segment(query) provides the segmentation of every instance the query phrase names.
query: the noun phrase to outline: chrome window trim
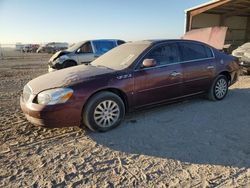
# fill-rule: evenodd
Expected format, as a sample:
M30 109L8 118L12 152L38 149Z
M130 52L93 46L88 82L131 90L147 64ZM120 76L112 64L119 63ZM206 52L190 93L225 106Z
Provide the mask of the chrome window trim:
M185 61L178 62L164 65L154 66L156 67L152 67L140 69L133 70L136 72L143 70L146 70L160 68L165 67L178 64L190 63L191 62L201 61L205 60L214 59L214 57L210 57L212 58L204 58L195 60Z
M192 43L202 45L205 47L209 48L212 52L212 57L196 59L192 60L185 61L181 61L174 63L152 67L140 69L138 66L139 62L140 64L142 60L153 48L156 48L160 46L161 45L163 45L169 43L177 43L177 44L182 42L186 42L187 41L179 41L175 42L169 41L168 41L158 44L155 45L150 47L151 48L147 50L149 51L139 59L136 64L134 70L134 72L136 72L144 70L148 70L153 69L160 68L164 67L178 64L182 64L187 63L200 61L207 60L215 59L215 55L213 49L210 47L198 42L197 43L192 41L193 42L187 42L188 43Z

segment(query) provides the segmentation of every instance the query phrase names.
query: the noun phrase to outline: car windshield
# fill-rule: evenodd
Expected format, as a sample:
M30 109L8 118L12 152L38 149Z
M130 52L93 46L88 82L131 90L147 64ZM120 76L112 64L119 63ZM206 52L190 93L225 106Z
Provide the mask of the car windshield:
M79 42L73 45L67 49L66 50L66 51L71 52L73 52L80 48L85 42Z
M93 41L94 49L95 47L96 54L100 54L100 55L105 53L116 46L116 45L115 41L105 41L99 40L101 41Z
M131 65L134 61L145 49L149 47L150 43L126 43L124 44L119 46L109 51L92 62L91 65L96 66L101 66L109 68L115 70L121 70L126 68Z

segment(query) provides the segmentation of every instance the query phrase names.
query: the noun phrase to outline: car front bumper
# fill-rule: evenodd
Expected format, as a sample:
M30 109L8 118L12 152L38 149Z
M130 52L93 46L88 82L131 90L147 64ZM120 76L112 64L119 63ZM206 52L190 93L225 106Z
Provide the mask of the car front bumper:
M20 106L28 121L35 125L39 126L48 127L63 127L80 126L81 122L81 109L77 106L72 103L67 103L55 105L49 105L47 106L34 103L30 102L25 102L22 96L20 98Z
M240 58L240 65L243 70L245 69L246 70L250 70L250 58L248 58L244 56Z
M247 69L250 70L250 62L246 62L242 61L241 60L240 65L243 69Z
M52 68L49 64L48 68L48 72L53 72L57 70L57 69Z

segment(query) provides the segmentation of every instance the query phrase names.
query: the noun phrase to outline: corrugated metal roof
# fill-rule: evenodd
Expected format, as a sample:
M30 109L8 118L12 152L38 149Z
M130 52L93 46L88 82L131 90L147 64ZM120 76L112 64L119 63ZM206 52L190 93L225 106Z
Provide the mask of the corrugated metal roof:
M213 4L222 0L210 0L212 1L208 2L195 6L191 8L189 8L183 11L185 11L186 12L200 8L208 5Z
M186 13L189 13L193 15L197 15L201 13L216 14L220 14L226 16L250 16L250 0L213 0L215 1L211 1L185 10Z

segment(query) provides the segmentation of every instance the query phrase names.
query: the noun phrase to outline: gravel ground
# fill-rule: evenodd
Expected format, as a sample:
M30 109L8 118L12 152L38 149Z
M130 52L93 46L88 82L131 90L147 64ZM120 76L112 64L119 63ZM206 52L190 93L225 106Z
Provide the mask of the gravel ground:
M36 54L23 57L21 59L11 58L0 60L0 171L0 187L110 187L238 187L250 187L250 104L250 77L242 76L239 82L231 87L227 97L223 101L213 102L200 98L129 114L121 126L107 133L93 133L87 130L76 127L56 129L46 129L34 126L27 122L19 107L19 97L25 84L31 79L47 72L46 62L50 56Z

